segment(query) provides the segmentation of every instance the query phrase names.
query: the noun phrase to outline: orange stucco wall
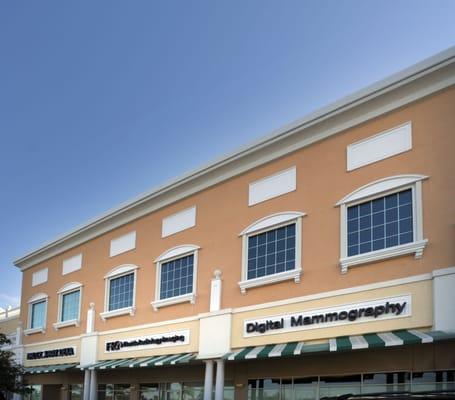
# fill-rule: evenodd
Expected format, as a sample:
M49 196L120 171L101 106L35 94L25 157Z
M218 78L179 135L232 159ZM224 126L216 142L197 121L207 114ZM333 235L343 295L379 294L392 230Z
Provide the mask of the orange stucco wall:
M25 327L28 316L27 300L36 293L43 292L49 295L46 334L35 334L24 338L25 344L77 335L85 332L86 312L91 302L95 303L97 313L96 330L100 331L184 317L209 311L210 281L216 268L223 272L222 308L239 307L425 273L431 270L455 265L454 231L455 195L453 151L455 147L455 87L443 91L257 168L148 215L24 271L22 293L22 316ZM430 176L423 183L424 237L430 239L422 258L417 260L411 255L361 266L349 270L347 274L341 274L338 262L340 256L339 241L340 222L339 209L334 206L336 202L356 188L378 179L399 174L422 174ZM300 284L289 281L248 290L245 295L241 295L238 284L241 274L241 239L238 235L248 225L258 219L279 211L301 211L306 213L302 227L302 263L304 272ZM164 251L174 246L188 243L200 246L198 267L197 298L194 305L187 303L169 306L154 311L150 304L155 295L156 268L153 260ZM352 143L408 121L412 122L412 150L349 172L346 169L346 146ZM98 315L104 308L104 275L113 268L126 263L139 265L137 285L135 316L121 316L102 321ZM292 166L297 166L297 191L248 207L248 186L251 182ZM52 323L57 321L58 291L63 285L73 281L83 282L81 326L52 330ZM161 223L163 218L193 205L197 205L197 223L195 227L161 239ZM114 257L109 257L110 240L133 230L137 233L136 249ZM83 252L83 266L81 270L62 276L62 260ZM31 286L32 273L44 267L50 268L48 282L35 287Z

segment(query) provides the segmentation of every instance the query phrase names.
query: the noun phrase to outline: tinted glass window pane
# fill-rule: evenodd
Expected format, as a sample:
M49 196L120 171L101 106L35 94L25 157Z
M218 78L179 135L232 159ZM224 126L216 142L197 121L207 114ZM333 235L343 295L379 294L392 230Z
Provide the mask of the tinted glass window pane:
M364 253L411 242L413 241L412 195L412 190L408 189L401 192L393 194L357 205L349 207L347 211L348 217L347 223L348 245L348 256Z
M312 400L317 398L318 378L316 377L311 377L309 378L294 378L294 396L295 394L294 400Z
M295 224L291 224L286 226L271 230L248 238L248 251L247 278L250 279L294 269L295 267L295 248L296 244L295 233ZM263 245L253 246L252 243L264 243ZM257 252L253 251L257 248Z
M79 317L79 313L80 291L78 290L73 292L62 295L62 300L61 321L75 320Z
M132 306L133 302L134 278L134 273L126 275L116 278L110 280L109 303L109 311L123 308Z
M71 400L82 400L83 398L83 385L81 384L76 384L74 385L70 385L69 389L70 399Z
M159 384L141 384L140 387L140 400L160 400L159 394L160 394L159 388Z
M31 328L37 328L44 327L45 325L46 300L45 300L32 304L31 317Z
M366 394L370 393L389 392L406 391L410 389L410 377L409 373L405 372L397 372L393 373L387 373L365 374L363 376L363 380L362 393Z
M187 256L161 264L161 276L160 299L164 299L194 292L193 291L194 256L195 255L192 254ZM248 260L248 264L254 266L258 257L254 257Z
M337 396L345 394L359 394L361 390L361 375L349 375L351 376L320 377L320 397L333 396Z

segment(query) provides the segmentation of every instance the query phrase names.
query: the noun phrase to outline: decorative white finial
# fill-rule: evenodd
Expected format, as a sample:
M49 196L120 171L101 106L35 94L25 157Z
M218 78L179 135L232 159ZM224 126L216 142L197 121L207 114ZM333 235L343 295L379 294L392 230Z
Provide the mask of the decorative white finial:
M222 271L218 269L214 271L214 275L215 279L220 279L222 274Z

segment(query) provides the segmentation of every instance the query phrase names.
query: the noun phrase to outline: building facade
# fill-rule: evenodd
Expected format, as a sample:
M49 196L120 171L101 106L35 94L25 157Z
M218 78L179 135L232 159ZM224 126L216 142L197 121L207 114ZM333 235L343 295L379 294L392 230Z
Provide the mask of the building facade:
M240 151L148 193L15 261L23 274L21 309L23 362L27 372L24 379L36 389L33 396L38 399L236 399L318 399L329 395L405 390L455 390L455 250L454 245L455 195L453 150L455 146L455 48L452 48L328 107Z

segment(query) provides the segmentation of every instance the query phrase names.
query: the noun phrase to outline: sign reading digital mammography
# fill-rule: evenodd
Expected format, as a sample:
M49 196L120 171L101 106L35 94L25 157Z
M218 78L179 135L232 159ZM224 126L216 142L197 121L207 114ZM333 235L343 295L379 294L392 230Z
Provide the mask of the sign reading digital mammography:
M299 312L271 316L264 318L244 321L244 337L278 333L319 328L326 328L334 326L388 319L407 317L411 315L411 295L401 295L403 296L392 297L351 304L346 304L329 308L315 309Z
M105 343L105 352L115 352L130 351L165 347L169 347L189 344L190 332L189 330L183 330L177 331L163 333L123 339L107 341Z

